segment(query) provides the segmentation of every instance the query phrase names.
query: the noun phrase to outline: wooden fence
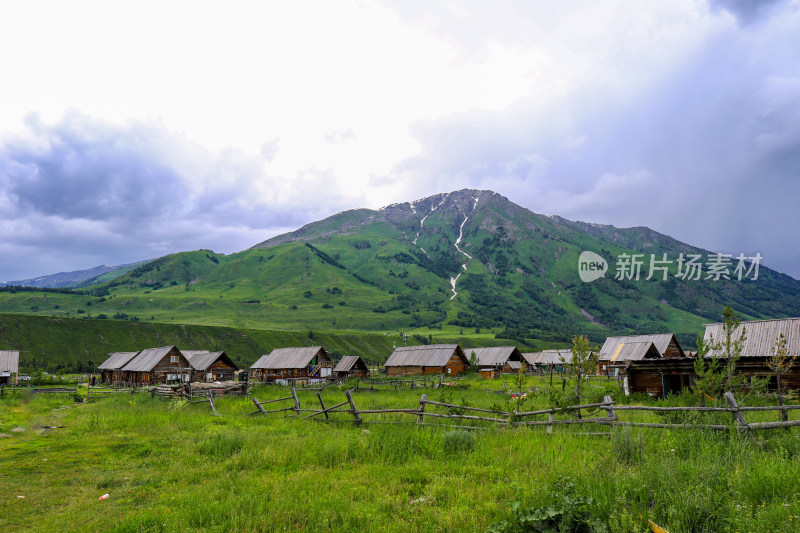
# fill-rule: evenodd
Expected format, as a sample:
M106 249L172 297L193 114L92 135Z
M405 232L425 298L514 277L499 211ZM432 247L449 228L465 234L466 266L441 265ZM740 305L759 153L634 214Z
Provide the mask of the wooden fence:
M73 387L0 387L0 394L4 394L7 391L19 391L34 394L42 394L65 393L77 394L78 386L77 384Z
M257 410L248 415L292 412L296 417L321 420L323 415L325 420L331 420L330 414L341 413L352 416L352 421L358 425L367 422L380 422L373 420L365 420L363 416L372 415L399 414L414 417L416 425L446 425L459 428L482 429L489 427L524 427L544 426L548 433L552 433L553 427L560 425L581 425L594 424L612 427L621 426L672 429L703 429L721 431L736 429L745 431L789 428L800 425L800 420L789 420L788 412L800 410L800 405L759 406L753 407L739 406L731 393L724 394L729 407L660 407L625 405L617 405L610 396L605 396L604 402L521 412L497 411L430 400L423 393L416 408L376 409L358 409L349 390L344 391L346 401L330 406L325 405L320 393L316 394L320 408L302 408L294 388L289 396L262 402L252 397ZM658 423L622 421L616 413L620 411L634 411L663 413L680 412L731 413L731 424L677 423ZM779 411L779 420L772 422L746 422L744 412ZM605 411L605 416L582 417L582 411L599 411ZM291 401L289 406L266 410L265 405ZM556 418L557 415L567 415L568 418ZM546 416L547 420L534 418ZM425 422L426 417L432 421Z

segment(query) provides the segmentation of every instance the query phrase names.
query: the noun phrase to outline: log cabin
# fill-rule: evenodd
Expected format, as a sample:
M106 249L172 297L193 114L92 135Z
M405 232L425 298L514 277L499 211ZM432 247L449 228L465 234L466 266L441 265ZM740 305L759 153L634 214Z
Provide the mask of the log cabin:
M611 369L619 368L619 373L626 393L645 393L659 397L664 397L694 386L696 375L694 369L696 358L696 352L685 352L687 357L649 358L638 360L631 360L611 365ZM736 366L737 371L748 377L769 377L770 381L767 388L771 391L777 391L777 380L767 363L772 354L778 335L783 334L787 341L787 347L790 355L800 355L800 318L751 321L742 322L739 329L734 332L734 339L738 338L743 328L746 337L743 343L741 357ZM781 378L782 389L800 390L800 368L796 363L790 371ZM706 342L720 342L723 338L723 324L707 324L704 336ZM724 354L712 349L706 356L707 360L716 357L725 358Z
M17 381L19 373L19 351L15 350L0 350L0 385L5 386Z
M767 377L771 379L767 390L777 391L777 380L773 371L768 368L768 361L773 353L779 336L783 335L786 340L789 356L800 356L800 318L743 321L733 335L734 340L744 333L741 357L736 366L737 370L749 377ZM798 360L787 373L781 377L781 389L800 390L800 360ZM705 325L704 341L708 343L724 341L723 323ZM724 354L713 349L707 353L707 358L718 357L725 358Z
M567 349L549 349L536 352L522 354L523 359L531 369L544 370L548 370L552 369L561 372L565 370L571 364L572 358L571 350Z
M110 384L124 381L122 369L129 362L141 352L136 351L134 352L112 352L108 354L108 358L98 366L101 376L101 382Z
M312 379L325 379L331 377L334 365L330 357L321 345L320 346L304 347L281 348L273 350L270 354L264 355L255 362L250 368L250 381L273 382L280 379L308 381Z
M335 377L340 378L355 377L366 378L370 376L370 372L368 366L360 356L344 356L336 365L333 370Z
M223 351L211 352L207 351L187 350L182 352L189 362L192 368L191 382L233 381L235 373L239 369L227 354Z
M393 352L384 365L389 376L403 376L427 374L442 374L455 376L467 369L470 365L468 360L460 346L456 344L431 345L409 346L398 348Z
M137 385L149 385L159 383L187 383L191 380L192 366L176 346L167 346L158 348L150 348L141 351L121 369L124 381Z
M513 346L502 346L498 347L472 348L465 350L468 360L472 359L473 352L477 359L478 373L485 378L493 378L504 372L508 373L519 369L522 358L522 354L519 349ZM512 362L517 364L512 366Z
M648 343L652 344L658 353L657 357L666 358L686 357L674 334L670 333L663 334L656 334L625 336L608 337L599 352L596 373L598 375L605 375L612 372L611 365L618 366L629 360L637 360L643 358L649 358L655 356L647 347ZM629 346L635 342L636 346Z

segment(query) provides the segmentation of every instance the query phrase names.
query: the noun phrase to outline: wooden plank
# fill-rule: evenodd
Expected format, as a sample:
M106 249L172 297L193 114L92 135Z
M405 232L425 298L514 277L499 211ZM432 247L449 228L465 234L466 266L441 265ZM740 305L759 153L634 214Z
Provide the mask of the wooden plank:
M739 425L743 429L749 429L746 421L742 413L741 413L733 395L730 391L723 394L725 398L732 410L732 414L734 419Z
M330 419L327 411L326 410L323 400L321 396L321 392L318 392L317 395L319 401L326 419Z
M291 390L295 408L296 413L299 417L300 411L300 404L298 398L296 394L296 391L294 386L292 386Z
M511 413L505 412L499 412L487 409L477 408L468 406L446 403L438 402L425 399L420 401L423 403L444 407L462 409L471 411L491 413L501 415L508 415ZM427 398L427 395L424 396Z
M756 423L752 423L748 424L748 429L773 429L784 428L788 429L794 426L800 426L800 420L796 420L792 421L766 422Z
M610 405L604 409L607 411L607 416L612 422L611 424L612 430L614 425L613 422L619 418L615 415L614 408L614 404L612 399L610 395L605 395L603 401Z
M218 415L213 399L213 394L209 390L208 397L208 401L214 414Z
M351 407L351 411L354 417L356 425L359 425L363 422L356 407L353 400L349 390L345 390L344 392Z
M349 403L346 401L327 408L325 408L321 411L314 411L313 414L309 415L303 418L311 418L320 414L325 414L328 419L328 413L333 412L349 412L347 411L333 411L336 409ZM324 408L324 403L323 406Z

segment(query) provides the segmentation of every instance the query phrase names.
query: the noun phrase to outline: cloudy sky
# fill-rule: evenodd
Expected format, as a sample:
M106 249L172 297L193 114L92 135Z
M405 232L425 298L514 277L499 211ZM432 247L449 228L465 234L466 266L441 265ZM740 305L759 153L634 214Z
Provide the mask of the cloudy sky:
M622 226L644 225L714 251L761 253L767 265L800 278L800 38L800 0L553 1L253 2L42 2L33 0L3 6L0 24L0 281L120 263L205 247L227 254L344 209L380 206L462 188L491 189L536 212Z

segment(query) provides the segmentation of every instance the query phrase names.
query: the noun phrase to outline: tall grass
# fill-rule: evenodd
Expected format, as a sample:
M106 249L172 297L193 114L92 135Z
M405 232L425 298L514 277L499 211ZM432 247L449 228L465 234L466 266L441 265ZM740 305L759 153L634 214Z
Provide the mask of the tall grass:
M69 401L53 396L7 398L0 402L0 431L11 435L0 440L0 529L7 531L99 530L122 531L443 531L475 531L512 516L511 503L542 508L562 500L568 485L574 496L597 499L589 510L612 531L646 531L648 519L672 531L796 531L800 513L800 446L796 430L764 432L749 437L715 432L616 428L610 437L583 435L586 429L556 428L551 436L541 428L492 429L465 433L447 428L394 424L403 415L370 419L385 423L355 426L347 413L332 414L332 422L301 420L282 415L244 416L255 409L245 398L220 398L216 403L221 416L215 418L205 404L189 405L141 395L119 395L53 412ZM358 408L416 406L423 390L353 394ZM503 385L473 379L471 389L452 392L452 401L485 407L502 400L484 389ZM287 390L265 387L254 392L262 400L284 396ZM321 396L328 405L342 401L342 391L328 387ZM298 391L302 406L318 405L314 392ZM531 408L547 402L545 393L531 399ZM66 425L65 429L43 430L42 425ZM8 433L16 425L27 428L23 433ZM434 400L440 392L426 390Z

